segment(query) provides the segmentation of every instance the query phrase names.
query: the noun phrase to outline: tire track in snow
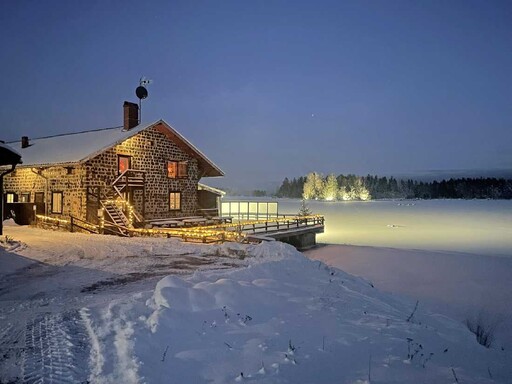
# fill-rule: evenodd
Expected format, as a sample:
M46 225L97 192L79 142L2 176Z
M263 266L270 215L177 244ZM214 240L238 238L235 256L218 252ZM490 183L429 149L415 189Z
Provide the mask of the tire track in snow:
M130 304L123 302L113 301L101 316L91 316L89 308L84 308L80 310L80 314L87 330L91 344L89 359L90 374L88 379L92 383L115 383L136 384L145 381L139 374L139 362L135 356L133 351L134 345L132 338L134 331L134 323L127 317L127 313L131 308Z
M84 367L83 361L88 357L90 348L87 331L77 311L56 314L40 313L33 318L27 321L25 329L25 345L22 358L22 382L32 384L55 383L78 383L87 382L88 373Z

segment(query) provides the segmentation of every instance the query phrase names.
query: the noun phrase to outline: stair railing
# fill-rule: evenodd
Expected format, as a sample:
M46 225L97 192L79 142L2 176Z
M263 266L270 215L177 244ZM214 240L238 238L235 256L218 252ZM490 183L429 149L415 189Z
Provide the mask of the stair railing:
M137 220L137 222L142 222L143 218L141 214L131 205L129 203L124 197L121 190L118 186L122 182L124 181L124 185L128 186L129 182L130 174L138 174L136 173L142 174L143 184L145 183L145 171L131 169L127 169L120 174L111 184L111 186L116 193L118 197L117 198L121 200L124 204L124 210L128 217L131 216Z

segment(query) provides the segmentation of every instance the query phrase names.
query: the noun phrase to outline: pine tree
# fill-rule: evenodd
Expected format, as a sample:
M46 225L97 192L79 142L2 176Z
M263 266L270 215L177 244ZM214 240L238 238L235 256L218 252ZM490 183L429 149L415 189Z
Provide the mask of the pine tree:
M306 180L303 187L303 199L313 199L321 197L322 192L324 183L323 180L322 175L315 172L307 174Z
M339 188L338 186L338 182L335 175L330 173L327 177L325 182L323 186L322 197L324 200L331 201L336 200L337 198Z
M312 212L307 205L305 199L302 199L301 206L298 213L298 216L302 217L305 216L309 216L313 213Z

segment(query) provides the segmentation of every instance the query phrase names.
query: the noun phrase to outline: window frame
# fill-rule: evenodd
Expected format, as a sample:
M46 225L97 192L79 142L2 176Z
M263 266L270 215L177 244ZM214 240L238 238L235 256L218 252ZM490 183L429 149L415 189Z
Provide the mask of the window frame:
M178 174L178 162L172 160L168 160L167 163L166 168L167 178L172 179L176 179ZM174 175L171 175L169 171L170 171L170 165L173 164L174 166Z
M118 175L122 174L120 164L121 166L121 159L127 159L128 163L128 165L127 169L131 169L132 165L132 156L128 155L118 154L117 163L117 167Z
M167 177L170 179L184 179L188 177L188 161L184 161L168 160L167 163L166 167ZM169 171L169 167L170 163L174 165L174 176L171 175ZM184 167L184 171L183 173L183 169Z
M29 203L32 201L30 201L31 197L31 193L29 192L25 192L27 193L21 193L20 196L20 202L24 202ZM27 197L28 196L27 200L25 201L24 201L24 197Z
M182 203L182 192L180 191L172 190L171 192L170 190L168 194L169 198L169 203L168 208L169 206L169 211L173 212L177 211L181 211ZM177 200L178 204L178 207L176 208L172 208L171 203L172 201L170 196L174 194L174 195L178 195L178 200L174 199L175 203Z
M5 191L5 200L3 200L7 203L13 203L17 202L17 194L15 192L11 192L7 191L6 193ZM12 196L12 201L9 201L9 196Z
M61 191L52 191L51 200L51 213L54 214L62 214L63 212L63 197L64 199L63 192ZM54 196L60 194L60 211L56 211L55 208L54 200Z
M34 195L34 203L45 203L45 192L35 192ZM38 201L38 196L42 196L42 197L41 201Z
M188 176L188 161L182 161L178 162L178 178L187 178ZM182 168L184 165L184 173L182 173L183 168Z

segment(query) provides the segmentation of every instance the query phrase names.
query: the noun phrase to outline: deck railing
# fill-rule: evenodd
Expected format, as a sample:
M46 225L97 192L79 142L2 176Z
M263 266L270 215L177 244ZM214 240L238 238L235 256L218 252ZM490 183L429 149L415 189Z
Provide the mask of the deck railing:
M244 241L248 234L270 234L282 231L290 231L296 229L303 229L312 228L323 229L324 223L324 217L320 215L298 216L288 216L282 215L277 218L265 220L241 220L230 223L193 227L145 229L139 228L129 228L117 225L113 223L109 223L103 227L91 224L71 216L71 220L66 220L37 215L38 221L48 223L68 229L73 232L77 228L90 232L99 233L106 231L112 233L114 227L120 228L130 236L148 236L174 238L179 238L185 241L208 243L218 243L228 241Z

